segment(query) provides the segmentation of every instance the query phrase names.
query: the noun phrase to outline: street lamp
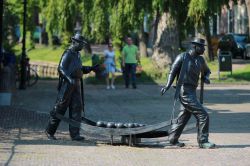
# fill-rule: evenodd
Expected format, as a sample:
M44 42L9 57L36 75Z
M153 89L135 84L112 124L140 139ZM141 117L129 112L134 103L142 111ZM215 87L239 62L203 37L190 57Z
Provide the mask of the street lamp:
M21 64L21 73L19 89L26 89L26 80L27 76L26 67L26 46L25 48L26 40L26 20L27 4L27 0L23 0L23 31L22 48L22 52L20 66Z
M3 34L2 36L3 32L3 0L0 0L0 64L1 66L3 54L2 53L3 48L2 45L3 39L2 41Z

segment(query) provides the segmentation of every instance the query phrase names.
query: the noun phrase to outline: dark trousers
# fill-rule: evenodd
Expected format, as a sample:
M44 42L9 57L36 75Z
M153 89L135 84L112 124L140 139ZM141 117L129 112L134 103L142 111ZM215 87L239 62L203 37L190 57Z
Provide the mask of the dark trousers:
M55 112L59 114L64 115L68 107L69 109L69 118L78 122L82 121L81 120L81 114L83 110L81 94L80 81L81 80L76 80L74 87L67 82L63 82L62 86L59 91L56 102L54 108L51 112L49 121L48 125L46 129L49 134L54 135L59 125L60 121L55 115ZM69 130L71 138L73 138L79 135L79 128L69 125Z
M130 77L131 75L132 84L135 89L136 85L136 67L137 65L133 63L125 63L125 86L128 87L130 83Z
M208 114L205 109L200 103L197 99L195 90L196 89L187 87L188 88L183 87L182 90L180 98L181 103L184 108L182 109L177 118L175 124L173 124L169 132L170 133L169 138L170 142L173 143L177 142L185 126L189 120L192 114L196 118L197 122L198 129L197 138L198 143L201 143L208 142L209 128L209 118Z

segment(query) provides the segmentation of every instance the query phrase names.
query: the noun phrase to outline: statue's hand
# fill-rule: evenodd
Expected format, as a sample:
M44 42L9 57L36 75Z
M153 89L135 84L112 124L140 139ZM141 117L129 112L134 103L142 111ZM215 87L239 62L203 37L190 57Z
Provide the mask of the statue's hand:
M91 67L92 72L93 71L97 71L98 70L100 65L98 64L97 64Z
M163 94L168 90L166 86L165 86L161 88L161 95L165 95Z
M70 79L70 84L73 85L75 84L75 80L74 79Z
M209 84L210 84L210 80L208 76L205 76L204 79L204 83Z
M70 85L74 85L75 84L75 80L69 77L67 77L67 79Z

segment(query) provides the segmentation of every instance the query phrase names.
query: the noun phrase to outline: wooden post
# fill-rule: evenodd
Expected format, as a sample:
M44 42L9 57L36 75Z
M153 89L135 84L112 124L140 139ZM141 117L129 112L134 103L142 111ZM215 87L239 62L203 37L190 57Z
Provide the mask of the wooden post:
M204 88L204 73L202 70L201 74L200 87L200 103L203 104Z

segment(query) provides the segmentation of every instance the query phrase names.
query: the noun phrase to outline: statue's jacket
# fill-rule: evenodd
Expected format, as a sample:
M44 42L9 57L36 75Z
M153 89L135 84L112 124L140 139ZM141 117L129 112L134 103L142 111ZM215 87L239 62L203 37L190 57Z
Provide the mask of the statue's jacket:
M199 76L201 72L203 72L205 77L206 75L208 78L211 72L202 56L192 56L188 53L183 53L179 55L178 55L173 64L170 72L168 77L167 86L166 84L167 89L169 89L176 78L182 80L182 82L178 85L176 86L182 86L176 88L177 98L179 98L181 103L187 107L191 106L199 108L203 107L198 103L196 95L196 90L198 86ZM181 70L182 67L184 63L185 60L185 66L186 64L185 70ZM180 76L178 75L183 76L183 78L177 78ZM181 73L179 72L185 72L184 74L179 74ZM179 88L181 90L177 91Z
M82 79L82 75L85 74L89 73L91 71L91 67L89 66L82 66L82 62L81 59L80 54L78 51L74 51L70 49L67 49L63 54L59 63L58 68L59 75L58 92L59 90L58 99L59 97L62 101L62 98L65 98L75 87L71 85L70 84L68 80L69 79L74 79L76 82L76 84L80 84L80 80Z
M188 53L183 53L179 55L178 55L174 62L172 66L168 77L168 81L166 86L169 88L172 84L175 78L177 77L177 80L180 73L182 65L184 62L184 60L188 60L187 65L184 76L182 84L182 86L188 86L192 87L196 89L198 85L199 77L200 73L204 71L204 75L207 76L211 73L203 57L201 56L192 56Z

